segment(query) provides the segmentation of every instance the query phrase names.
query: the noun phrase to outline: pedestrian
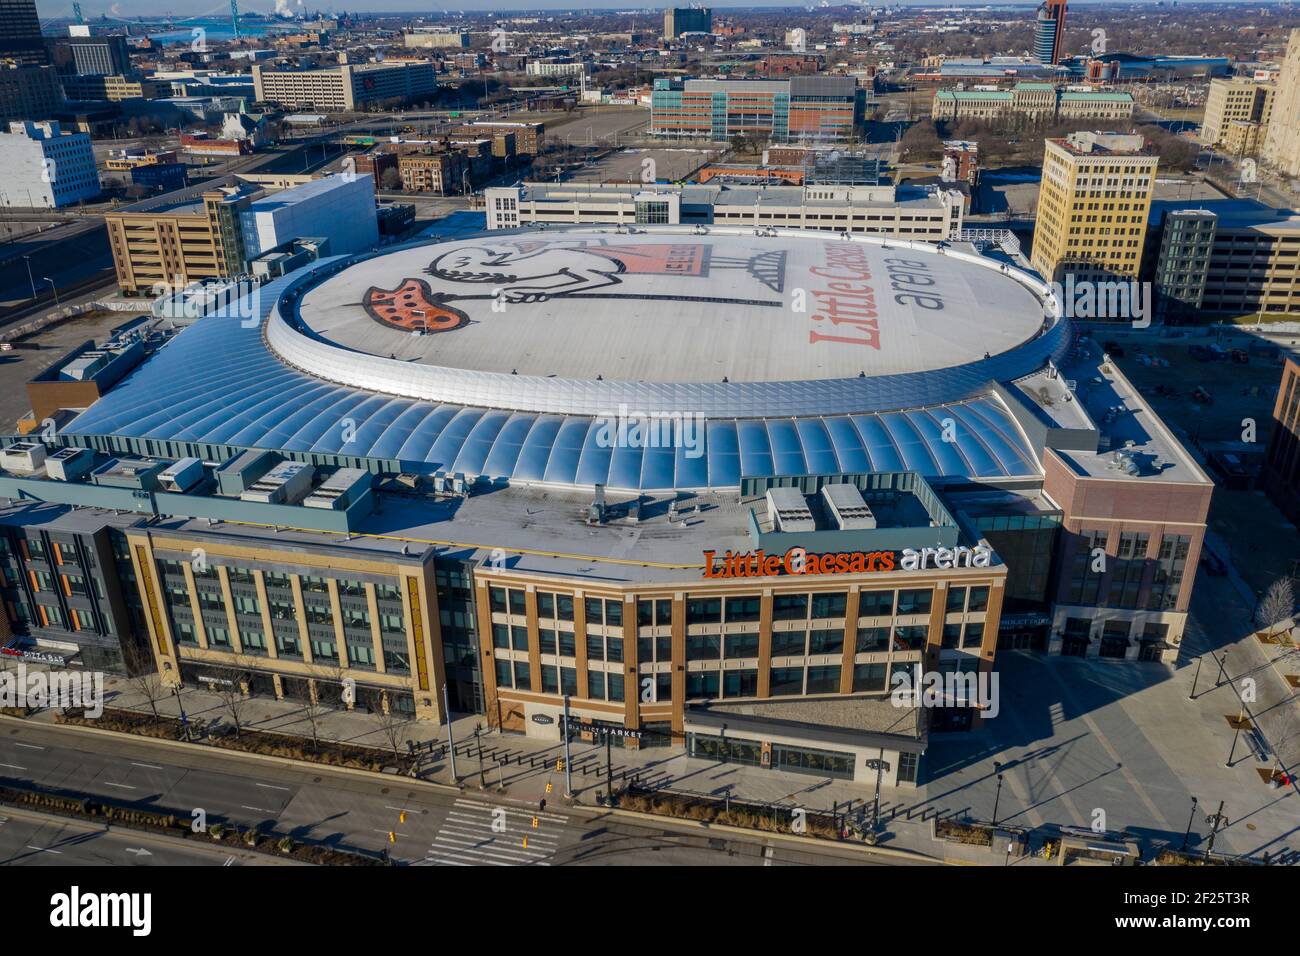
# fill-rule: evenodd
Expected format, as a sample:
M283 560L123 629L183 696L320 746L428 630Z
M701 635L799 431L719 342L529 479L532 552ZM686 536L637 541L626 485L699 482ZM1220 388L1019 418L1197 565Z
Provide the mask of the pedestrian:
M546 806L546 800L544 797L539 800L539 812L544 811Z

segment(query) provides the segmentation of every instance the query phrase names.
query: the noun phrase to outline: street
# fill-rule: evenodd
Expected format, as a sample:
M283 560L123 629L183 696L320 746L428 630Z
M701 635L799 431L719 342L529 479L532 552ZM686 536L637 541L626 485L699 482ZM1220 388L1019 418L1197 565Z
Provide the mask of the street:
M666 819L649 822L595 808L564 809L557 793L541 813L537 803L479 792L476 780L468 781L463 792L401 780L282 765L208 749L183 750L160 742L92 736L74 728L6 722L0 723L0 782L27 781L48 788L145 807L166 808L186 815L202 810L209 823L229 822L242 827L268 825L297 839L375 855L388 848L397 865L799 865L910 864L905 860L868 856L864 851L713 833ZM83 843L104 847L93 852L106 854L120 844L70 837L56 829L33 833L0 806L0 815L12 818L0 829L0 861L39 851L46 856L79 853ZM139 865L151 857L121 861Z

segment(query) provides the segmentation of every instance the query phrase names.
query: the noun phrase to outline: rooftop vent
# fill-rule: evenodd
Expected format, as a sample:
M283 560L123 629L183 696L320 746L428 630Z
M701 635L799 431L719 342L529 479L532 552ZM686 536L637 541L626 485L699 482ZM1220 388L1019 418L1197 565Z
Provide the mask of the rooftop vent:
M46 454L46 449L43 444L35 442L15 442L5 447L0 453L0 468L13 473L32 473L39 470L45 464Z
M338 469L304 499L303 504L307 507L338 510L345 510L353 503L370 487L371 479L370 473L363 469L346 467Z
M309 491L314 470L312 466L303 462L282 461L255 482L239 495L242 500L254 502L281 504L294 504Z
M197 485L203 476L203 467L200 459L193 457L185 457L174 462L162 471L158 476L159 485L167 492L178 493L185 493Z
M605 521L607 510L605 495L605 485L597 483L595 487L593 499L587 508L587 524L601 524Z
M45 462L47 476L55 480L66 481L74 481L86 475L93 467L94 453L90 448L77 448L69 447L61 449L48 457Z

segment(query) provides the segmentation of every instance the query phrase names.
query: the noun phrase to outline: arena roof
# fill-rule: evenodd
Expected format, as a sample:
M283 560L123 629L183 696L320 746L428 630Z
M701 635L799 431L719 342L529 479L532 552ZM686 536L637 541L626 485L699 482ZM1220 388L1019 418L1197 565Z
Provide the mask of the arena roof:
M191 452L164 445L135 447L136 454L223 456L231 449L254 448L374 460L412 472L456 474L502 482L652 491L736 488L746 479L911 470L929 478L998 480L1041 476L1038 456L991 384L1029 373L1062 348L1064 324L1035 315L1044 332L1030 333L1028 343L989 358L935 370L925 355L914 356L923 371L845 378L721 383L609 381L454 369L359 352L324 341L295 323L293 306L304 288L323 275L322 290L375 262L340 258L264 286L252 318L212 315L186 329L63 430L107 450L120 450L120 439L190 444ZM998 265L964 264L929 247L876 241L866 258L881 298L890 288L883 259L924 262L938 294L953 297L934 321L947 324L950 301L978 314L950 317L967 334L1033 285L1001 275ZM670 442L608 442L608 434L618 415L676 414ZM491 324L491 311L465 328L422 336L399 333L426 361L438 360L437 343ZM432 249L466 247L459 242L414 247L376 261L429 261ZM802 233L793 236L815 250L855 252L850 242ZM502 356L526 353L520 333L491 337ZM763 334L718 339L741 351L762 352ZM533 313L538 324L563 324L568 316L555 310ZM886 314L922 327L924 315L882 310L882 341ZM663 334L641 331L644 351L662 347ZM772 362L812 372L808 359L777 357ZM760 254L783 251L780 242L754 245ZM629 249L668 244L661 238L628 244ZM945 346L968 358L976 344ZM781 310L790 322L808 322L807 315ZM974 286L987 290L993 299L972 298ZM595 323L601 316L594 309L578 322ZM487 343L472 346L488 361ZM557 306L555 300L515 306ZM689 280L668 278L669 290ZM585 238L610 238L589 230Z
M528 376L654 383L801 381L902 374L960 366L1019 347L1041 333L1044 305L1029 289L991 267L953 256L915 255L904 249L831 237L757 237L750 233L709 235L580 231L494 235L405 249L356 264L305 293L298 309L303 325L321 339L348 349L431 366ZM411 334L427 324L429 334Z

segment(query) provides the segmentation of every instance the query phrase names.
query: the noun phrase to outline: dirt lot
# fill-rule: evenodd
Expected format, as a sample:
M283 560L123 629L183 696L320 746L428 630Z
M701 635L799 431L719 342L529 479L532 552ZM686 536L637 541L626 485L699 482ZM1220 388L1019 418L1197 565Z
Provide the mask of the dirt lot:
M648 167L651 178L656 181L677 181L685 178L710 161L711 152L705 150L689 149L629 149L609 155L570 177L572 182L641 182L646 159L652 160L653 165Z
M1213 341L1207 338L1165 340L1165 344L1132 341L1116 335L1126 352L1117 362L1162 418L1186 445L1196 441L1207 451L1220 450L1262 453L1267 447L1271 431L1273 407L1281 374L1281 362L1251 355L1247 364L1224 361L1198 362L1189 355L1188 344ZM1261 491L1232 491L1219 484L1211 504L1210 529L1231 548L1234 565L1256 591L1262 591L1274 578L1290 572L1293 562L1300 559L1300 535ZM1254 337L1245 334L1224 341L1225 348L1246 348ZM1168 367L1151 367L1141 363L1139 352L1169 362ZM1209 391L1212 403L1193 400L1191 393L1198 385ZM1242 441L1251 420L1255 425L1254 444ZM1178 394L1158 394L1154 389L1160 384Z

